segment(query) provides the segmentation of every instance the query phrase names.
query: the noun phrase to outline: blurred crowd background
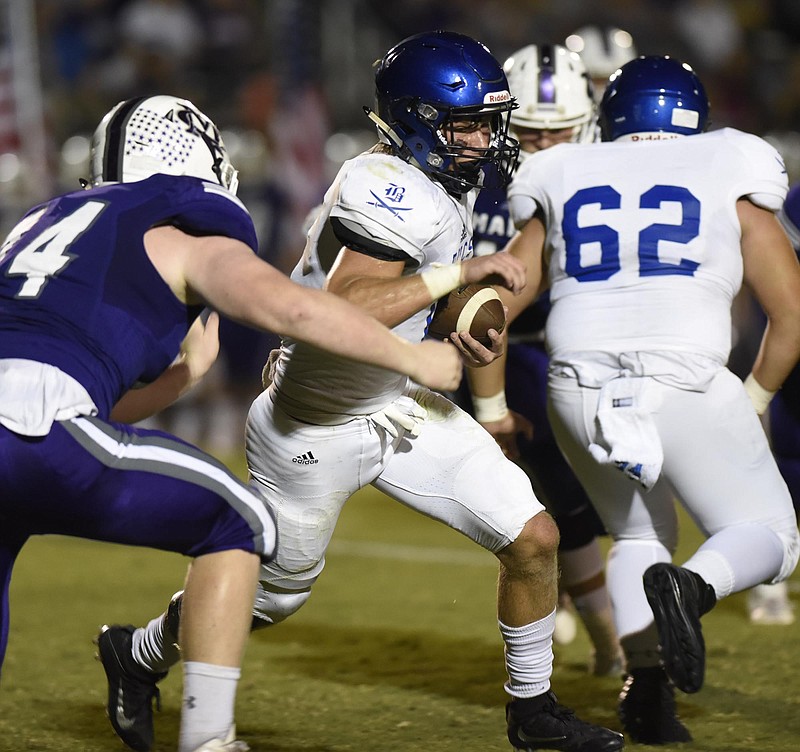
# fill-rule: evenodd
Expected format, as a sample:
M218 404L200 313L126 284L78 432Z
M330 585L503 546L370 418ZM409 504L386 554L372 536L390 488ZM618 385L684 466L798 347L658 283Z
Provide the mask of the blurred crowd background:
M361 108L372 103L372 64L391 46L412 33L442 28L466 33L484 42L501 62L516 49L530 43L562 42L582 26L619 27L631 33L638 54L671 54L692 64L706 85L711 102L712 128L731 126L766 137L783 153L792 181L800 179L800 0L411 0L12 0L0 0L0 228L5 234L29 205L50 195L78 187L79 178L88 176L89 138L100 117L118 101L133 96L166 93L190 99L219 125L241 179L240 195L254 216L264 258L288 273L303 248L303 219L321 197L342 161L373 144L375 135ZM258 388L260 368L276 339L227 323L222 330L223 354L206 388L171 412L171 429L223 455L241 446L243 414ZM189 409L205 399L209 410Z

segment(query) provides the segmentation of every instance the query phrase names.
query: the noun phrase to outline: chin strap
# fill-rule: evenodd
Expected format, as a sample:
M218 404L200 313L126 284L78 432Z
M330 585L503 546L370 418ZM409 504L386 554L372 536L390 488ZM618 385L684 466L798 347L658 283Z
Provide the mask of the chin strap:
M381 118L372 110L368 107L364 106L363 109L368 118L374 122L378 128L380 132L393 142L400 149L404 148L405 144L398 134Z

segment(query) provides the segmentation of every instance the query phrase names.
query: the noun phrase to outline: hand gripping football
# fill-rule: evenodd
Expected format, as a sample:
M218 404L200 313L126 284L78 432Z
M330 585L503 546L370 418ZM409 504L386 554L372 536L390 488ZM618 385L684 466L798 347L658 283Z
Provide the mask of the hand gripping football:
M506 323L504 308L498 293L492 286L481 284L468 284L453 291L439 300L428 330L428 335L436 339L446 339L453 332L467 331L484 346L491 347L491 341L487 334L490 328L502 333Z

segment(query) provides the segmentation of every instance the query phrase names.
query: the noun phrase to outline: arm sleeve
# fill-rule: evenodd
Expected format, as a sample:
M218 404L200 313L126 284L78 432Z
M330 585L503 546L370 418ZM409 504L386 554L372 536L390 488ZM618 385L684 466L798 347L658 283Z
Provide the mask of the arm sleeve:
M389 261L402 261L416 265L416 261L412 259L402 250L387 244L383 239L372 236L369 229L348 218L331 216L329 221L335 237L342 245L380 260Z
M758 206L776 213L783 204L788 191L788 178L783 159L774 147L760 137L731 129L729 136L735 140L743 161L741 196L745 196Z

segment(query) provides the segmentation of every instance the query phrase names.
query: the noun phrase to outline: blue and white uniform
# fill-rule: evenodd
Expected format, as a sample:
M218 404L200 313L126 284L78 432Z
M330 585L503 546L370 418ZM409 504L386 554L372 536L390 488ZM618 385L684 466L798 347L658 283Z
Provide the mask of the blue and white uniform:
M264 566L257 607L265 621L279 621L298 609L324 566L324 554L345 501L357 490L370 484L402 503L460 531L494 553L514 541L527 521L542 509L523 471L505 459L497 443L466 413L444 397L388 370L365 366L285 338L273 369L273 384L254 401L247 422L247 458L253 480L276 510L281 547L275 560ZM344 164L327 194L309 234L304 254L292 274L293 281L320 289L342 245L380 258L404 261L409 275L472 256L472 214L475 190L456 198L418 169L393 156L367 152ZM425 337L433 306L409 317L395 328L396 334L416 343Z
M509 190L510 209L518 227L540 211L546 227L545 249L552 307L545 331L550 356L549 409L557 439L620 551L630 539L627 556L609 559L608 582L613 601L641 591L641 574L650 563L667 560L677 538L673 491L709 539L685 565L713 586L718 598L764 581L785 579L797 564L800 542L790 496L774 461L763 430L739 379L725 367L731 345L731 303L742 283L743 269L736 201L743 197L775 212L780 208L788 187L780 155L761 138L730 129L668 140L629 138L599 144L555 146L530 157L522 165ZM642 609L615 609L621 636L643 629L650 613L641 594ZM728 532L745 529L760 555L743 555ZM640 481L633 483L618 467Z
M514 320L509 329L506 371L506 395L509 408L530 420L534 427L534 438L529 441L520 435L517 440L520 452L520 461L531 474L536 493L554 517L560 529L560 550L574 550L586 545L597 535L603 534L603 527L583 489L558 448L548 421L546 409L547 372L549 360L544 344L544 330L550 306L549 297L546 292ZM485 255L502 250L516 231L510 215L506 191L499 189L482 189L477 199L474 211L474 243L476 255ZM465 401L469 399L468 388L461 389Z
M200 311L179 301L148 258L143 241L145 232L156 225L171 224L189 233L230 236L256 248L255 232L249 214L238 200L222 187L196 178L155 175L140 182L110 185L65 194L31 210L12 231L0 251L0 468L5 493L0 504L0 579L4 583L0 656L5 649L8 625L8 575L21 546L33 534L60 534L175 551L191 556L235 548L272 556L275 544L274 525L262 501L215 459L169 434L113 422L108 418L115 403L133 386L154 381L176 358L183 338Z

